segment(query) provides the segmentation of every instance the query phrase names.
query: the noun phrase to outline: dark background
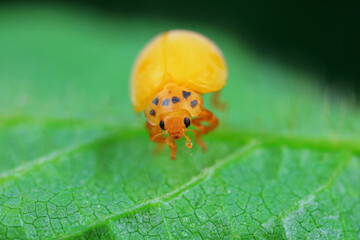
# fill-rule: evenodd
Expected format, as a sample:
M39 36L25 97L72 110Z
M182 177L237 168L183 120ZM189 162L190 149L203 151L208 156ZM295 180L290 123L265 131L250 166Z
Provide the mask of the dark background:
M86 1L82 0L68 1L64 0L54 3L64 5L72 5L89 8L110 15L135 14L168 18L183 19L204 22L232 31L244 40L260 54L269 55L283 62L292 64L319 74L324 84L328 88L342 89L356 94L360 100L360 60L360 9L358 4L341 1L336 2L328 1L268 1L264 0L231 2L221 1L206 2L184 1L179 2L161 0L156 2L143 0L125 2L112 0L101 1L97 0ZM36 1L32 3L38 4L49 3L46 1ZM12 0L6 4L15 4Z

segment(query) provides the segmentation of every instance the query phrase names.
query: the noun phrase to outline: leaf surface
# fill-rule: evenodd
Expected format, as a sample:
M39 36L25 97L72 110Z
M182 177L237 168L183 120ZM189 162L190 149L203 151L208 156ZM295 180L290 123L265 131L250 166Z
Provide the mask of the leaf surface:
M111 18L91 13L45 8L5 8L0 11L0 228L1 239L199 239L239 238L276 239L327 239L340 238L355 239L360 237L360 165L359 112L349 99L331 97L315 80L317 76L292 69L255 54L229 32L199 24L151 19L145 22L132 17ZM222 93L222 99L229 106L226 112L214 111L220 118L221 125L217 130L203 138L209 150L203 154L196 144L192 150L187 149L183 140L178 142L179 150L176 161L170 161L168 148L158 154L152 154L155 145L150 142L144 127L144 117L134 114L130 101L128 80L132 64L138 52L149 39L159 32L172 28L187 28L201 32L215 41L223 51L229 67L229 81ZM205 105L209 105L209 97L205 96Z

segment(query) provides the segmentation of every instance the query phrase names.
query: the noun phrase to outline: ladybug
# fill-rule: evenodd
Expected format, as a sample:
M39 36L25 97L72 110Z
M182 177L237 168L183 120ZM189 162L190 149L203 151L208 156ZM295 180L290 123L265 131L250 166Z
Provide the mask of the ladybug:
M192 148L192 142L185 132L190 131L194 132L197 143L205 150L206 148L201 136L215 129L219 122L216 116L203 106L202 94L214 92L214 103L219 105L217 98L220 91L226 83L228 73L224 58L220 50L211 40L196 32L185 30L172 30L160 34L150 41L141 51L134 64L131 76L130 93L133 106L136 112L144 111L147 121L146 126L150 136L150 140L161 145L165 143L171 148L170 158L175 159L177 149L175 141L185 136L187 148ZM195 126L196 130L187 128L191 125Z

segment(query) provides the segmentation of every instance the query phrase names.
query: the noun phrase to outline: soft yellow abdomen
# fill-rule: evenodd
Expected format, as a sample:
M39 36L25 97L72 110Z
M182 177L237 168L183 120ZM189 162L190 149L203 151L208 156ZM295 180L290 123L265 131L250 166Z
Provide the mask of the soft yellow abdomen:
M207 38L200 34L194 32L183 30L173 30L159 35L147 44L138 57L134 65L131 78L131 95L133 106L136 111L140 111L144 109L159 91L160 92L167 83L174 83L200 93L206 93L218 91L225 85L227 77L227 68L221 52L217 46Z

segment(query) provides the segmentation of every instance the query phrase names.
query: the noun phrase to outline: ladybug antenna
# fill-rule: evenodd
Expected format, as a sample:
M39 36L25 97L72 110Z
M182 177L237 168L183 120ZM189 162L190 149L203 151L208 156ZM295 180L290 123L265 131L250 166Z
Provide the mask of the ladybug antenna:
M164 131L163 131L160 133L153 136L152 138L155 138L153 139L157 138L157 137L168 133L168 131L166 130Z
M191 149L192 147L192 142L190 138L184 133L185 134L183 134L186 140L186 146Z

